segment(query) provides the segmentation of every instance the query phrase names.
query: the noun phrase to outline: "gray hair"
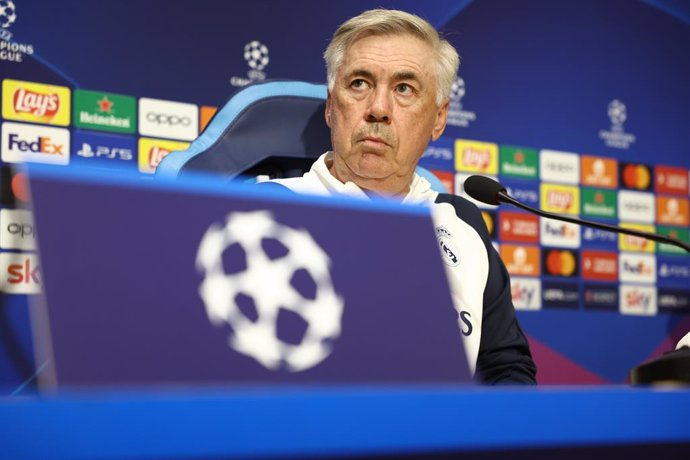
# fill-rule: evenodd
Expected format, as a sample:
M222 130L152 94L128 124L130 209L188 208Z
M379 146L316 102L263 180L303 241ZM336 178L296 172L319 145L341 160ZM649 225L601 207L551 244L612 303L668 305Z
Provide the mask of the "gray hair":
M340 66L349 47L358 39L373 35L386 35L409 34L416 36L433 48L436 55L436 65L437 89L436 102L439 107L450 95L452 86L456 78L460 61L458 54L453 45L439 35L435 28L425 20L415 15L398 10L374 9L366 11L342 24L335 32L324 54L327 70L327 80L329 92L333 90L337 71Z

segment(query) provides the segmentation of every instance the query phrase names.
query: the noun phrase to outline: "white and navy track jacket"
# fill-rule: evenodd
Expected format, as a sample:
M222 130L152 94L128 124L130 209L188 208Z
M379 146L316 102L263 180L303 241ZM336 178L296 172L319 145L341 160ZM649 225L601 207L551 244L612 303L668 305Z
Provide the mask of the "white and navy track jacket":
M430 203L436 234L444 263L470 367L477 380L484 383L535 383L536 368L532 360L527 341L518 323L512 301L509 276L502 261L491 243L487 228L477 207L469 201L459 196L435 192L424 178L415 174L408 194L403 199L403 203ZM271 181L280 184L297 193L325 195L341 195L369 199L366 193L352 182L343 184L328 171L331 152L326 152L314 163L310 171L300 178L278 179Z

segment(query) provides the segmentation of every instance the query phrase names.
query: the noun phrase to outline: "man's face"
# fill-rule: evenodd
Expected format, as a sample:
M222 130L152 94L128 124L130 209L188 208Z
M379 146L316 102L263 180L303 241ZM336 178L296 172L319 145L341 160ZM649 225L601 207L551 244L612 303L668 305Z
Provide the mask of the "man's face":
M334 87L327 100L326 121L331 130L331 137L334 154L331 172L343 182L352 181L363 188L386 194L403 194L408 191L416 166L430 139L437 139L445 127L448 105L446 100L440 108L436 104L437 82L435 60L431 46L411 35L375 35L359 39L350 46L336 75Z

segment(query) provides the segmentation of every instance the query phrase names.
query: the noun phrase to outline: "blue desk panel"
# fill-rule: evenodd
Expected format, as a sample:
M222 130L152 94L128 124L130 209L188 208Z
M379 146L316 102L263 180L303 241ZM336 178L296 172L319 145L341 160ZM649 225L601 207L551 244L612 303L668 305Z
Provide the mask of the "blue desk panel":
M686 422L690 405L690 390L656 390L621 387L573 388L498 388L425 386L421 387L319 387L223 389L171 389L154 391L63 393L51 396L7 398L0 403L0 442L2 458L148 458L287 457L316 457L340 455L386 455L445 452L480 452L596 446L679 445L690 453L690 425Z

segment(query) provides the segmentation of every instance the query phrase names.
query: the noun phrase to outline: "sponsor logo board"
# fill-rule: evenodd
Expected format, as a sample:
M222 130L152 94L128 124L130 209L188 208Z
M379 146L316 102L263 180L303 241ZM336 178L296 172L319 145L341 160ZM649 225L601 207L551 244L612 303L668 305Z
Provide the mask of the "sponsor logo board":
M76 89L74 93L73 122L75 127L131 134L136 132L136 101L134 97L108 93Z
M564 308L575 309L579 308L580 294L578 284L574 283L543 281L542 284L542 304L544 308L554 307L559 308Z
M511 275L522 276L539 276L541 272L540 261L540 248L533 246L528 246L505 244L501 244L500 249L500 255L505 265L507 270Z
M655 191L658 193L688 195L689 191L688 180L688 172L686 169L666 166L657 165L655 168Z
M690 260L686 257L658 256L657 265L658 270L657 275L660 284L673 284L688 287L690 290Z
M557 213L577 215L580 211L580 189L575 186L558 185L556 184L542 183L540 186L541 206L544 211Z
M578 261L579 257L576 251L564 249L544 249L542 252L542 263L544 275L557 277L570 278L578 276L579 270L579 266Z
M118 167L136 167L136 140L134 137L118 135L97 133L81 131L75 131L73 136L72 151L73 162L77 164L91 166Z
M654 241L642 237L623 234L619 234L619 249L622 251L645 252L654 252L656 246ZM649 225L626 223L621 223L619 227L632 229L654 234L655 228L653 225Z
M139 131L142 136L149 136L169 139L182 140L194 140L198 135L198 110L196 105L187 103L147 98L139 98Z
M584 307L585 309L602 310L610 310L617 311L619 308L619 289L618 285L608 285L589 283L585 283L583 289Z
M583 216L612 219L617 219L617 195L615 191L602 189L581 188L581 210Z
M533 311L541 309L541 280L537 278L515 277L511 277L511 291L513 304L517 310L524 310Z
M686 243L690 243L690 233L688 228L669 227L663 226L658 226L656 230L658 234L671 237L677 239ZM657 246L658 252L662 254L681 254L686 255L687 253L685 250L674 245L663 243L658 243Z
M641 283L656 283L656 257L653 255L637 253L621 253L619 256L619 277L622 282Z
M618 215L620 220L630 222L653 223L655 219L655 199L653 193L648 193L622 190L618 192Z
M657 314L657 297L656 288L651 286L642 286L621 284L619 288L619 312L625 315L648 316L653 316Z
M618 184L618 162L614 159L583 155L581 158L581 183L586 186L610 188L617 188Z
M31 162L36 163L43 163L59 165L68 165L70 158L70 134L68 129L8 122L3 122L2 127L2 160L6 162L15 163Z
M541 244L545 246L555 246L567 248L578 248L581 244L581 232L578 225L571 223L540 217L540 229L541 227L540 238Z
M652 189L652 169L649 165L634 163L619 163L619 170L620 174L619 178L621 187L633 190L648 191Z
M460 139L455 140L455 165L457 171L475 173L481 173L489 175L495 175L498 171L498 146L493 143L475 141Z
M2 85L2 116L6 119L26 122L66 126L70 125L70 89L66 87L14 80L4 79Z
M657 291L658 294L657 303L659 311L663 311L669 313L688 313L690 310L690 292L676 289L660 288Z
M37 254L25 253L4 252L0 254L0 290L6 293L13 294L36 294L41 292L42 280L42 275L39 260Z
M516 200L526 205L539 208L540 204L539 200L540 198L539 183L532 181L512 180L509 179L500 181L505 188L508 194Z
M581 253L582 278L586 280L605 281L618 281L618 254L614 252L590 250L582 250Z
M539 218L534 215L525 213L509 211L500 211L500 224L499 239L502 241L508 241L524 243L539 243Z
M435 141L430 142L422 156L419 163L420 165L429 169L432 169L455 172L454 153L454 140L443 136Z
M581 227L582 243L582 247L588 247L608 249L617 249L619 242L619 238L618 234L613 232L583 226Z
M537 179L539 175L538 154L536 150L527 148L511 146L500 146L499 152L500 164L500 174L502 175L528 179Z
M32 212L27 210L15 209L0 209L0 248L7 249L36 250L36 235Z
M672 196L658 196L656 199L656 219L658 224L673 225L687 227L690 223L690 208L688 198L684 198Z
M541 150L539 155L540 161L539 167L541 180L545 182L551 182L569 184L578 184L580 177L580 160L578 155L574 153L556 151L552 150Z
M189 145L189 143L165 140L145 138L139 138L138 147L138 166L140 172L153 174L155 170L162 159L173 151L181 151L186 149Z

